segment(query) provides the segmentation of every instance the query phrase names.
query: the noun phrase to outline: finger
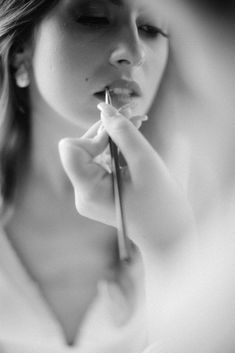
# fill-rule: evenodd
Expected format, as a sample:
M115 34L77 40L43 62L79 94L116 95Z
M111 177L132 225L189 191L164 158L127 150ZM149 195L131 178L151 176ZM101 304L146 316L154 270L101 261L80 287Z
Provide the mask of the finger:
M65 170L75 189L79 186L86 189L93 183L95 178L102 178L106 172L102 167L98 165L93 162L93 156L91 152L94 146L91 141L85 140L82 141L80 140L75 143L69 139L62 139L59 144L59 152L62 164Z
M74 146L76 148L81 148L85 150L89 156L90 160L102 153L106 148L108 144L108 137L107 132L103 129L102 129L92 138L88 137L94 135L94 131L89 131L84 135L80 138L66 138L62 139L59 143L59 150L61 145L66 142L67 143ZM98 126L96 126L97 130Z
M101 119L103 123L106 130L116 144L117 144L124 156L130 169L131 175L132 172L137 173L141 167L140 164L140 160L143 162L153 158L155 158L155 153L152 147L140 132L136 128L131 122L122 115L113 107L104 103L100 103L98 107L101 111Z
M148 118L145 114L145 116L135 116L130 118L130 120L137 129L141 129L139 128L143 125L141 124L149 119Z
M82 136L80 137L83 138L91 138L95 137L100 129L102 124L101 120L98 121L89 128L86 133Z
M76 209L81 215L92 219L101 222L114 226L115 226L115 214L113 204L113 194L112 179L109 173L99 165L93 162L91 155L82 147L69 142L68 139L63 139L59 144L59 150L62 164L74 188Z

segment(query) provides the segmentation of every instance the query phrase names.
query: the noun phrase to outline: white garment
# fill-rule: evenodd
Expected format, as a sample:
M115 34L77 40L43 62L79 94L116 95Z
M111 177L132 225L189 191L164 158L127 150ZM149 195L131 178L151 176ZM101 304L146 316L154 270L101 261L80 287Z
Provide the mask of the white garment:
M98 294L90 308L85 318L74 346L70 348L66 345L62 330L59 323L51 312L35 283L29 277L3 231L1 228L0 235L0 353L69 353L73 352L80 353L140 353L144 351L146 339L145 311L143 305L138 305L138 308L131 317L124 319L127 303L117 286L114 297L111 297L110 291L107 290L107 283L99 283Z

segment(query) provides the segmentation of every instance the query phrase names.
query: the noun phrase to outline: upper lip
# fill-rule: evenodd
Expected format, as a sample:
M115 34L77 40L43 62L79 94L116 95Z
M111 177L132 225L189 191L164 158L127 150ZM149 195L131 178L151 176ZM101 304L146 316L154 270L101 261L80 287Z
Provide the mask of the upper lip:
M141 96L142 94L140 87L135 81L124 79L118 79L109 84L106 85L103 89L104 92L107 88L112 94L112 90L117 89L125 89L130 91L130 95L133 96Z

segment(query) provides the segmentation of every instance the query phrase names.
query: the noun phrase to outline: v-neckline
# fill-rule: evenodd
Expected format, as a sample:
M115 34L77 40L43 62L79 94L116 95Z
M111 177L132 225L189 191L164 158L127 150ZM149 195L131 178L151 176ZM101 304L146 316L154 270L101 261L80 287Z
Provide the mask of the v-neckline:
M90 313L96 304L100 299L100 291L97 290L97 294L94 298L83 319L82 323L79 327L72 345L67 342L65 333L58 319L49 306L42 294L36 282L31 277L25 268L17 253L9 240L5 229L1 226L0 231L0 271L5 272L6 278L18 293L25 298L27 298L27 301L32 308L36 309L37 314L40 315L44 328L51 333L49 336L53 337L53 341L52 343L61 348L68 350L69 352L79 346L80 340L80 333L86 325L87 318L89 320ZM97 287L98 288L100 283L99 283Z

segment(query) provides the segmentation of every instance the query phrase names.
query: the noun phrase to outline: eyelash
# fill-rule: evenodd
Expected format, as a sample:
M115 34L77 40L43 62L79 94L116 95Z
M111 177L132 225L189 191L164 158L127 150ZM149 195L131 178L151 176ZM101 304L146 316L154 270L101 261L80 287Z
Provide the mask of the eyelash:
M110 22L108 18L104 16L89 16L81 15L76 21L80 24L86 27L89 27L93 29L98 29L109 25L111 23ZM138 31L143 32L144 36L145 36L151 39L155 39L160 35L167 37L167 34L163 32L160 28L150 25L142 25L138 27Z
M151 39L155 39L160 35L167 37L167 34L163 32L160 28L150 25L143 25L138 27L138 30L143 32L145 36Z
M77 20L78 23L84 26L94 28L98 28L106 26L110 24L108 18L100 16L80 16Z

